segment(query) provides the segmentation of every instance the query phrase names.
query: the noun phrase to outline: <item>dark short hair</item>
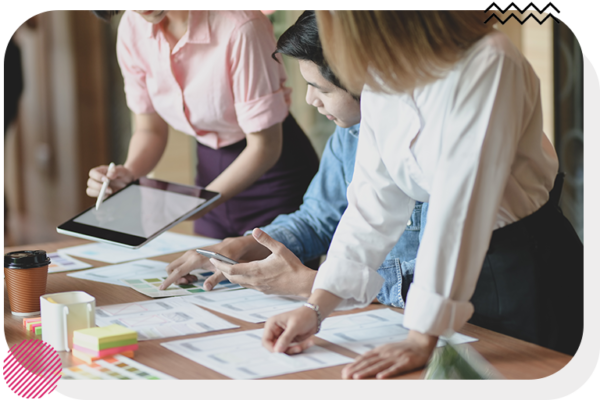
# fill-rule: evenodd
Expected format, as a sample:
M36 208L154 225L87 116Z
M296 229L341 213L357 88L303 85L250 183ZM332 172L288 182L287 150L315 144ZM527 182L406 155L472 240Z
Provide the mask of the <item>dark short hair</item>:
M109 23L114 16L118 15L121 11L112 11L102 10L100 11L91 11L94 15L105 22Z
M280 53L298 59L312 62L316 64L322 76L331 83L344 90L347 90L340 82L331 69L324 58L322 46L319 38L317 24L314 11L310 11L303 12L295 23L282 34L277 42L277 48L272 57L276 60L276 54Z

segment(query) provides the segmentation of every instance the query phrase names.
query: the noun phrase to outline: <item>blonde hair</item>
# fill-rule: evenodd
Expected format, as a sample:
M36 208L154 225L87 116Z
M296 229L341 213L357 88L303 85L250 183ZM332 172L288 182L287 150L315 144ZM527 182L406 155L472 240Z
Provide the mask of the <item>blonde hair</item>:
M360 93L364 84L368 84L374 91L408 91L431 82L442 77L470 46L493 29L493 23L484 24L487 15L482 11L316 11L318 26L325 57L342 84L354 93Z

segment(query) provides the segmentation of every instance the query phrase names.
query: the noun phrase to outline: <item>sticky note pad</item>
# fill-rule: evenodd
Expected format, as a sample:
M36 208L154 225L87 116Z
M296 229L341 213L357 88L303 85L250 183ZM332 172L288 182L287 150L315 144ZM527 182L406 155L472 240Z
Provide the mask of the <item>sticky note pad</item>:
M41 335L42 333L42 328L40 325L39 327L35 327L35 335Z
M41 328L42 325L40 321L39 323L34 323L28 324L28 332L35 334L35 332L37 328Z
M41 323L41 317L35 317L31 318L23 318L23 327L28 330L29 330L27 326L28 323L37 322Z
M138 344L110 348L103 350L91 350L81 346L74 344L73 349L86 354L89 356L94 357L104 358L108 356L123 353L129 351L134 351L138 349Z
M99 327L83 329L74 331L73 342L78 345L93 350L102 350L108 348L122 346L137 343L137 332L117 324L113 324L103 327Z
M90 364L94 361L99 359L102 357L97 357L89 355L80 351L73 349L72 351L72 355L77 358L89 364ZM118 353L129 358L134 358L134 352L132 351L124 351L126 352Z
M24 326L25 329L28 334L37 334L35 333L38 328L41 329L42 324L41 317L36 317L38 318L26 318L23 320Z

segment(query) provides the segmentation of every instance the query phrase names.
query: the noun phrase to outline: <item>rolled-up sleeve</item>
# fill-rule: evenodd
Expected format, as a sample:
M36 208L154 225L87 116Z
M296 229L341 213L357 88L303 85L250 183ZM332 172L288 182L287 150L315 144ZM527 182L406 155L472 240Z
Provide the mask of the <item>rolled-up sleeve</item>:
M288 105L285 98L285 91L283 85L286 79L285 72L281 64L272 59L271 55L276 49L275 41L271 27L268 20L256 18L249 21L240 26L232 35L230 45L231 82L234 96L236 114L239 125L246 134L263 130L283 121L288 114Z
M347 190L348 207L342 217L333 237L326 261L319 269L312 290L324 289L343 299L337 309L366 306L376 297L383 283L383 278L376 272L385 257L397 242L403 231L414 207L415 202L410 198L393 183L386 168L381 159L375 139L367 120L363 119L361 126L353 180Z
M124 88L126 96L126 101L129 108L134 114L147 114L155 112L153 105L146 86L146 72L142 64L142 58L138 53L137 48L134 44L136 40L140 40L140 38L136 38L136 34L131 17L130 12L126 12L122 18L118 28L117 45L117 57L124 81Z
M513 60L501 55L474 58L461 72L454 97L450 99L450 109L442 139L442 151L433 179L426 227L418 254L414 281L408 293L404 324L407 328L438 336L451 334L467 322L474 310L470 300L475 288L491 236L519 141L519 132L523 132L523 110L527 108L525 87L531 82L525 82L520 68Z

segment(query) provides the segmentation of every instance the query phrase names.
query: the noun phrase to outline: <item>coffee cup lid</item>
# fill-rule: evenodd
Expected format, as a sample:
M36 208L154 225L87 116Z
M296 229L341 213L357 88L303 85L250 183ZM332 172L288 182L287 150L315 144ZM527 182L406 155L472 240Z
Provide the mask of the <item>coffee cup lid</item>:
M48 265L52 262L44 250L22 250L5 254L4 259L4 267L12 269L21 269L34 268Z

